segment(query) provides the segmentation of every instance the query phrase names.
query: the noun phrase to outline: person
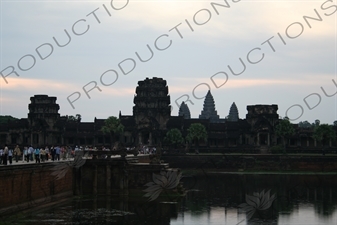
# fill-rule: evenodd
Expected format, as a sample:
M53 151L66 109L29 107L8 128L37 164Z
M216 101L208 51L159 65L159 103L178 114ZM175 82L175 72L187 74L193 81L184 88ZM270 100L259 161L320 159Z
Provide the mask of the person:
M3 149L1 147L0 152L0 166L2 164L3 160L2 156L3 158Z
M62 146L61 149L61 156L59 156L63 159L61 160L66 160L66 155L67 151L66 146Z
M37 147L34 151L35 158L35 162L38 163L40 163L40 149L38 148Z
M45 162L46 157L46 153L45 149L41 148L40 152L41 156L42 163L43 162Z
M23 163L25 159L27 160L28 158L28 148L26 147L24 147L23 154ZM27 162L28 162L29 161L27 161Z
M12 163L13 155L13 151L14 153L13 149L10 148L8 151L8 158L10 166Z
M18 145L17 144L14 150L15 161L18 162L19 158L21 155L21 151Z
M55 149L53 145L50 150L51 155L52 157L52 161L55 161Z
M55 149L55 160L59 160L58 161L60 160L60 156L61 150L59 146L56 146Z
M27 152L28 152L27 156L26 159L27 157L27 162L32 161L32 155L34 151L33 147L30 145L30 147L29 147Z
M6 165L7 165L8 150L8 148L7 143L4 148L3 157L3 164Z
M49 153L49 149L47 145L45 148L46 156L46 161L48 161L50 152Z

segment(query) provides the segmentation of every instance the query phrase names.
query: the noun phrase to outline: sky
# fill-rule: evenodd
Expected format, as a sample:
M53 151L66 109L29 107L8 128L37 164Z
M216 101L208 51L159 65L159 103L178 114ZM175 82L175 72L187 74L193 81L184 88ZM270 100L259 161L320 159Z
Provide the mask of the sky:
M127 0L81 1L77 0L57 1L40 0L32 1L0 0L0 114L13 116L19 118L27 118L30 97L41 94L57 97L61 116L80 114L84 122L93 122L95 117L103 120L109 116L132 115L133 101L138 81L154 77L160 77L166 80L169 88L173 116L178 115L178 106L184 100L190 109L192 118L197 118L202 111L205 93L210 90L214 98L216 110L221 119L226 117L233 102L237 105L240 118L245 119L248 105L265 104L277 104L280 117L288 116L293 123L307 120L311 123L318 119L323 123L332 124L337 118L337 0L307 0L303 1L269 0L220 0L208 1L182 0L178 1L152 0Z

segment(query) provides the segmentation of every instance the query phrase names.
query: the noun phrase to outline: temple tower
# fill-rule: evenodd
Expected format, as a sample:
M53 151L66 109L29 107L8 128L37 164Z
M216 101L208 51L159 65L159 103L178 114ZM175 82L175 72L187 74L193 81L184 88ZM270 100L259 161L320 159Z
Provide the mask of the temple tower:
M50 143L52 137L48 137L47 130L52 129L57 120L60 118L60 114L58 112L60 108L56 102L57 98L55 97L50 97L47 95L35 95L30 98L31 102L28 107L29 108L28 119L29 124L30 128L30 144L40 146L44 145L49 142Z
M279 116L277 112L279 106L275 105L248 105L247 108L248 113L246 115L246 120L251 127L251 132L256 134L254 140L254 144L260 146L269 146L272 144L276 143L277 137L274 132L274 128L277 124L279 120Z
M199 114L199 119L210 119L210 122L219 122L219 115L218 117L217 112L215 109L215 103L212 95L210 91L210 89L206 94L203 106L203 109L200 115Z
M179 116L183 116L185 120L186 119L190 119L191 118L190 111L187 105L187 103L186 105L183 101L179 108L179 112L178 114Z
M168 87L166 81L161 78L155 77L151 79L147 78L143 81L139 81L136 90L136 94L134 98L133 117L134 115L138 137L138 143L146 144L151 145L160 144L158 143L162 136L162 132L166 130L166 124L170 117L171 111L170 101L170 97L168 94Z
M30 98L31 102L28 106L29 110L28 117L28 119L31 125L35 125L38 121L44 120L49 126L51 126L59 119L60 115L58 112L60 108L58 104L56 102L57 97L50 97L47 95L33 95L35 96Z
M239 116L237 107L235 103L236 102L233 102L230 108L228 119L228 121L235 122L237 122L239 120Z

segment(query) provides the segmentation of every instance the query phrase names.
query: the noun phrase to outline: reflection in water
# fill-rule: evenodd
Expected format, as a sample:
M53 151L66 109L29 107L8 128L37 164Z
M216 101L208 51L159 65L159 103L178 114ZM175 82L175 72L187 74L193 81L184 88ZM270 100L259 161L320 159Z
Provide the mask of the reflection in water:
M159 201L149 202L145 198L127 199L118 200L114 197L109 198L103 197L84 199L74 199L64 204L37 212L32 213L21 219L17 219L13 222L8 222L7 224L43 225L48 224L60 225L73 224L122 224L191 225L212 225L216 224L241 225L253 225L310 224L314 225L323 224L337 224L337 212L336 208L337 198L337 178L333 175L245 175L216 173L191 176L182 178L183 185L188 191L186 195L177 202L163 198ZM244 203L257 208L252 215L238 207ZM267 204L270 197L275 194L275 198L270 205ZM270 194L268 198L260 193L267 193L270 189Z

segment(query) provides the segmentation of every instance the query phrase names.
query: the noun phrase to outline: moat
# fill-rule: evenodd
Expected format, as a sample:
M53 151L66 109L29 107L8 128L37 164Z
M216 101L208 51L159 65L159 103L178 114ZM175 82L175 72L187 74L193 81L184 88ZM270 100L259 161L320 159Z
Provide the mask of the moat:
M16 224L39 225L52 224L56 225L63 224L169 224L173 225L224 224L232 225L241 224L331 224L337 224L337 184L336 173L326 175L322 173L298 174L259 174L239 174L209 173L205 171L195 171L198 173L183 172L182 182L187 192L186 196L178 198L163 194L161 198L151 201L143 197L144 192L137 197L124 197L100 195L96 197L83 196L71 198L57 205L34 210L30 212L21 212L17 215L2 222L6 224Z

